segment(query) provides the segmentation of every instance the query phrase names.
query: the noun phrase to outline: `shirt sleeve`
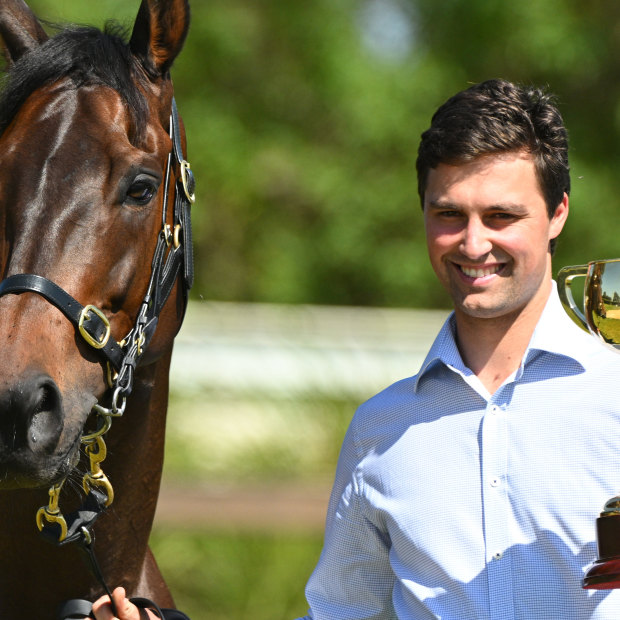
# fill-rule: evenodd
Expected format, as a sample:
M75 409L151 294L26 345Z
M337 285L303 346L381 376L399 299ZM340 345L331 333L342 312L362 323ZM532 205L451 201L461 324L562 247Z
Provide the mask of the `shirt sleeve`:
M306 597L310 606L309 614L300 620L332 620L336 619L359 620L388 620L396 617L392 602L392 594L395 578L389 562L389 537L368 508L364 494L362 469L355 445L354 432L350 426L343 443L327 515L324 546L318 563L306 586Z

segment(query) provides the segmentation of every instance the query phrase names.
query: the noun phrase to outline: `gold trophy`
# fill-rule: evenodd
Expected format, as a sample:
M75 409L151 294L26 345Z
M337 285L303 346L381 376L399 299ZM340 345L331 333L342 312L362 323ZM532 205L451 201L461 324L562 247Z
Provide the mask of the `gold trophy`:
M560 270L557 278L558 292L565 310L575 323L595 336L604 343L620 351L620 259L592 261L585 265L566 267ZM587 589L613 589L620 588L620 496L615 496L607 502L597 521L597 537L598 559L590 565L583 579L583 587ZM583 311L578 307L573 296L572 285L574 278L585 277L583 293Z

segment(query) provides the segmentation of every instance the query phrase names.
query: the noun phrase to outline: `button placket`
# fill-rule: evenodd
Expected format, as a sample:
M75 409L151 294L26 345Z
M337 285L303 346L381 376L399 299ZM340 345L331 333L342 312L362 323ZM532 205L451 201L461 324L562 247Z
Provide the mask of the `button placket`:
M481 445L482 452L483 512L490 604L492 609L496 609L500 599L495 593L511 591L511 568L507 551L510 547L510 508L506 482L507 478L507 409L495 403L489 403L483 422Z

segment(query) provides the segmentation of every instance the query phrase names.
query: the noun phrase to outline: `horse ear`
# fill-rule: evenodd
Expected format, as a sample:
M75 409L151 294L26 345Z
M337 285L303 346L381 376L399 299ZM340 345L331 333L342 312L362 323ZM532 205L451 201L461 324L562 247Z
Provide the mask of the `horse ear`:
M48 37L35 15L23 0L0 0L0 35L5 57L9 63L15 62L25 53L46 41Z
M189 7L188 0L142 0L130 41L130 49L151 76L157 78L166 75L176 57L182 49L189 27Z

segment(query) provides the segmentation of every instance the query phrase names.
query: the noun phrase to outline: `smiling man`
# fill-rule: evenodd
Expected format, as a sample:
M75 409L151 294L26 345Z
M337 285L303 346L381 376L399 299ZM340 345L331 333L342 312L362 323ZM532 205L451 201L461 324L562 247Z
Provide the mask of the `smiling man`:
M550 218L538 180L533 156L523 148L505 153L485 154L474 160L460 165L441 164L429 171L424 196L424 216L430 261L439 280L449 292L454 304L457 341L464 361L492 393L518 365L551 290L551 268L550 243L560 234L568 213L568 186Z
M437 337L418 373L387 388L357 409L344 441L328 511L324 549L305 592L311 607L307 617L315 620L426 619L459 620L620 619L620 591L583 591L580 583L587 565L596 559L595 520L608 497L620 487L620 402L617 385L620 359L575 326L562 310L552 278L551 256L568 215L570 186L567 137L560 114L547 93L493 79L458 93L439 108L422 138L416 162L430 264L453 300L454 310Z

